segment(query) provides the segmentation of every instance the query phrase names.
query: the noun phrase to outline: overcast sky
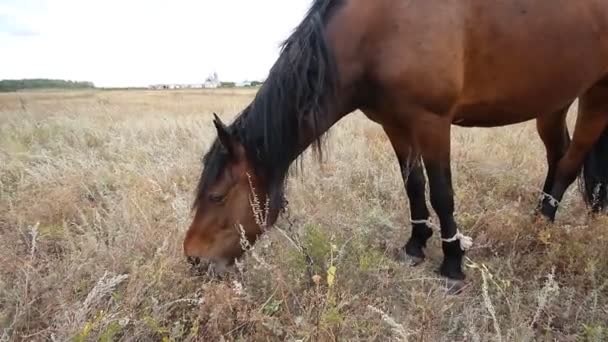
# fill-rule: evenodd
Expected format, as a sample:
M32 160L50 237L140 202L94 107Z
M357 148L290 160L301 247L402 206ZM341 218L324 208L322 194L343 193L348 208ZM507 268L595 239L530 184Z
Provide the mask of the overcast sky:
M278 55L278 46L303 18L311 0L88 0L0 0L0 79L49 78L92 81L99 86L145 86L155 83L200 83L212 72L216 71L222 81L234 81L263 79Z

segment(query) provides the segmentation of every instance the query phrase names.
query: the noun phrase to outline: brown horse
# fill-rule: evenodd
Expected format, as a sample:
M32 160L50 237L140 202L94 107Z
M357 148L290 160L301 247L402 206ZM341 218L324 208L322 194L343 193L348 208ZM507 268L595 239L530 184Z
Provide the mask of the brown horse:
M537 119L540 136L548 149L549 171L539 212L553 221L561 197L584 166L585 196L596 211L603 209L608 200L608 0L522 0L500 1L474 0L315 0L307 15L287 41L267 80L249 106L227 127L216 117L218 137L206 155L195 204L196 213L183 243L186 256L216 263L229 263L244 253L239 241L242 233L252 244L267 226L275 222L284 204L284 184L290 165L312 144L321 152L320 138L329 128L348 113L360 109L372 120L382 125L398 157L411 201L411 217L415 223L412 236L405 248L407 254L420 258L431 231L426 223L429 216L424 199L424 180L421 159L428 175L431 204L439 217L444 257L439 273L452 280L464 279L461 265L466 239L459 233L453 216L454 206L450 164L450 125L493 127ZM563 117L569 105L579 98L579 112L572 140L569 144Z

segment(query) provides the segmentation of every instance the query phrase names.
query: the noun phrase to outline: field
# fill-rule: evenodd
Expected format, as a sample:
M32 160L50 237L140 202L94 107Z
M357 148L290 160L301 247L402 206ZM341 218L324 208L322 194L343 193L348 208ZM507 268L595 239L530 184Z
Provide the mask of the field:
M380 127L355 112L331 130L325 162L321 165L306 155L303 172L294 174L288 183L289 217L280 220L229 276L220 280L198 275L189 269L180 246L191 216L190 208L201 167L201 158L215 135L211 121L213 110L228 120L252 99L253 90L218 90L214 91L122 91L26 92L0 95L0 341L406 341L608 341L608 217L590 218L575 185L569 190L554 225L535 223L532 215L546 171L544 151L533 122L494 129L454 128L452 152L458 223L462 231L475 238L475 246L467 255L468 286L460 296L447 295L441 278L436 274L442 255L437 233L431 240L425 263L415 268L399 262L392 255L409 238L409 210L395 156Z

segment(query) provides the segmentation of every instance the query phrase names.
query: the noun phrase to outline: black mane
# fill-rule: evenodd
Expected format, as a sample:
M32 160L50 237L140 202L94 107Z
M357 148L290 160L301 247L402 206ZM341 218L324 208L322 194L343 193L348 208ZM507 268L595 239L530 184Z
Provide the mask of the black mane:
M323 124L334 102L338 79L335 61L325 39L324 26L332 10L340 0L315 0L306 16L288 39L282 44L280 56L271 69L268 77L250 105L242 111L228 128L230 132L245 148L249 160L254 166L256 174L263 176L270 184L270 197L271 209L280 209L283 204L283 189L289 167L310 143L314 144L316 152L321 156L321 138L328 124ZM228 160L227 152L216 139L203 160L204 168L199 182L196 199L194 205L198 205L201 197L222 172ZM305 137L315 137L314 141L303 141Z

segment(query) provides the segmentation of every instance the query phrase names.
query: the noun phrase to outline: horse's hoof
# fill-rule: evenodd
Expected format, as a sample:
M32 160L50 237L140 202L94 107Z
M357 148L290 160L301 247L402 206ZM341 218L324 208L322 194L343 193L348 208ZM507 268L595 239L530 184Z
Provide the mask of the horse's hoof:
M466 286L465 280L449 279L450 278L446 279L446 284L447 294L450 295L459 295L463 291Z
M419 265L423 263L425 259L424 257L420 257L414 256L406 255L406 261L410 267L411 266L414 267Z
M424 256L420 257L421 256L414 256L410 255L404 250L400 250L398 254L398 259L403 262L413 267L413 266L417 266L424 262L425 258Z

